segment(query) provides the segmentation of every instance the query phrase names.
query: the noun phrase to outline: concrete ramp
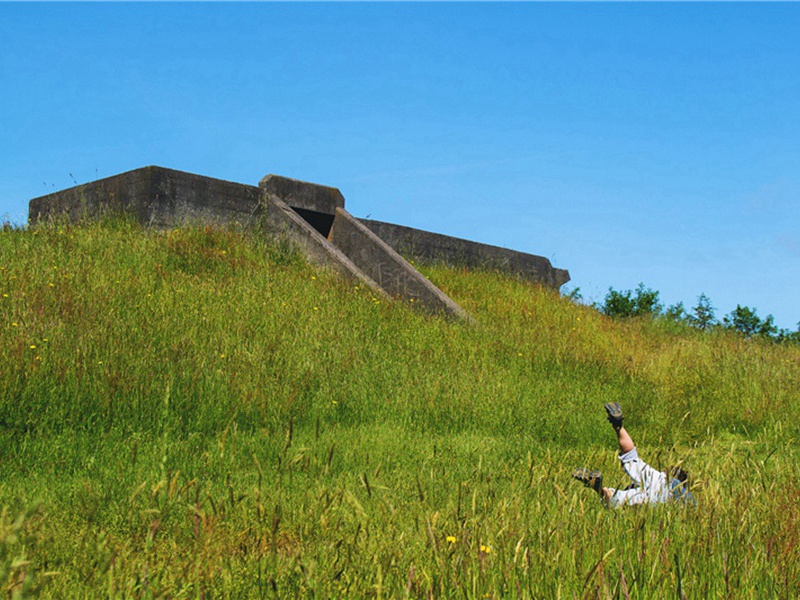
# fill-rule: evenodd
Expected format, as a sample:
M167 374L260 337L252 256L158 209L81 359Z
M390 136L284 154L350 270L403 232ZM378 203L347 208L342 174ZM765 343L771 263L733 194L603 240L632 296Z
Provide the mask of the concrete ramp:
M466 312L380 238L351 215L343 208L337 208L332 228L328 239L368 276L374 280L391 296L400 298L434 312L444 312L460 318L467 318Z
M462 319L468 315L451 299L420 273L387 244L344 209L344 199L338 189L269 174L258 183L263 192L262 200L266 225L273 234L287 237L302 249L311 262L332 268L343 275L360 281L378 293L406 301L413 306L432 312L448 314Z
M262 196L263 214L263 226L269 231L270 235L287 239L301 250L309 262L315 265L329 268L343 276L349 279L357 281L368 287L375 293L386 298L386 294L379 284L362 272L348 257L286 203L275 195L266 193Z

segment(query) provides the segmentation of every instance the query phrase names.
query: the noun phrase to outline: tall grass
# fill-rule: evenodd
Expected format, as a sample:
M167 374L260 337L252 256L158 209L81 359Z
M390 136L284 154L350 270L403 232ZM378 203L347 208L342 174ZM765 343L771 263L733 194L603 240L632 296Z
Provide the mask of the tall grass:
M122 220L76 226L61 224L0 232L0 507L0 582L8 594L50 597L620 597L792 597L800 594L800 521L797 449L800 354L797 348L768 345L726 334L673 331L654 321L614 322L540 287L501 275L428 266L424 272L476 318L474 325L425 316L307 265L291 248L242 232L197 227L156 233ZM681 460L694 476L697 509L666 507L610 511L568 476L575 466L601 467L610 483L625 481L614 457L614 439L603 419L602 403L620 401L641 454L658 467Z

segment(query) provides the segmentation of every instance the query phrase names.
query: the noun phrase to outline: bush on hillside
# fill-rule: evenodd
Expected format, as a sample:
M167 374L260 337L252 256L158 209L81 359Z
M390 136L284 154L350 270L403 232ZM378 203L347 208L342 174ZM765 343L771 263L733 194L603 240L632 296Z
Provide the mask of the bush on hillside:
M787 342L800 343L800 322L796 331L777 328L772 314L763 319L758 316L756 309L739 305L720 322L715 316L716 310L708 296L704 293L699 296L697 304L689 313L681 301L664 309L659 300L659 292L646 287L642 282L635 290L618 291L610 287L602 305L593 305L600 313L613 318L624 318L648 316L661 318L679 324L685 324L702 331L708 331L720 326L748 337L757 337L782 343ZM574 300L572 293L569 298Z
M659 292L646 287L641 282L635 291L628 290L621 292L610 287L603 304L599 309L601 313L611 317L623 317L658 316L663 308L659 300Z
M671 305L666 309L663 316L672 321L681 322L687 321L690 318L686 310L682 301L679 301L677 304Z
M739 332L748 337L756 335L767 337L775 337L778 333L778 329L774 323L774 318L771 314L762 320L757 314L756 309L744 306L738 305L729 315L725 316L723 320L726 326L731 329Z
M702 293L698 298L698 303L692 310L692 314L689 319L690 324L695 327L704 331L715 326L718 322L715 316L716 309L713 306L709 297Z

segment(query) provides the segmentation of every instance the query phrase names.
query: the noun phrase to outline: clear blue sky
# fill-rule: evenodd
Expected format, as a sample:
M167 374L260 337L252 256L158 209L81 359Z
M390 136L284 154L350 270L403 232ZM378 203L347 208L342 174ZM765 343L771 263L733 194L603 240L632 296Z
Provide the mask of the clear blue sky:
M340 187L351 213L543 255L569 272L586 299L601 301L609 287L632 290L640 282L661 292L662 301L695 306L698 294L707 293L721 318L739 303L774 315L779 326L796 329L800 312L800 4L459 3L253 4L18 4L0 3L0 216L24 224L30 197L151 164L252 184L269 172Z

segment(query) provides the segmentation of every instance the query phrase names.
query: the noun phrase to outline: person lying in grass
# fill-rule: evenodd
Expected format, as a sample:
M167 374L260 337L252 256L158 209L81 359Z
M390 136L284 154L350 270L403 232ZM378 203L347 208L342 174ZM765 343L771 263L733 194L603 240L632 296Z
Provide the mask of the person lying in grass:
M576 469L573 473L574 478L596 491L607 506L614 507L625 505L650 504L673 502L681 502L694 505L696 501L688 488L686 472L679 466L671 467L665 472L656 470L639 458L637 450L630 435L624 427L622 409L618 403L606 403L605 408L609 420L617 436L619 447L619 459L623 468L632 480L632 484L624 489L618 489L603 487L603 476L601 472L584 468Z

